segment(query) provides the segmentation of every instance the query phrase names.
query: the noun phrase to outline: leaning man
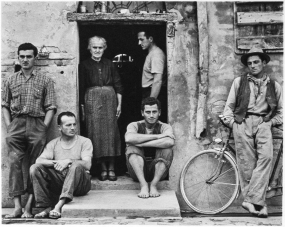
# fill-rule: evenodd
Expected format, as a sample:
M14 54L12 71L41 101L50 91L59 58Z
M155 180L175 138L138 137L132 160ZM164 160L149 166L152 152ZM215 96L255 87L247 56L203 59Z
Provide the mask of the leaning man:
M273 154L273 144L271 128L274 126L281 125L283 113L281 87L278 83L265 72L266 65L270 61L270 57L259 48L253 47L249 52L241 57L241 61L248 69L248 73L236 78L233 83L230 91L224 111L224 122L233 129L233 133L235 141L235 145L237 154L237 161L240 179L241 188L244 199L242 207L247 210L253 215L261 217L267 217L268 213L265 198L272 166Z
M70 112L62 112L58 117L57 121L59 130L61 132L61 136L49 142L40 156L36 161L36 164L32 165L30 169L30 175L33 185L36 207L45 207L45 210L35 215L35 218L47 218L47 217L56 219L61 217L62 208L64 204L73 200L73 196L81 196L87 194L91 188L91 176L89 172L91 165L93 151L93 147L90 139L77 135L77 127L76 118L74 114ZM57 198L56 203L50 198Z
M139 181L141 189L140 193L137 196L141 198L156 197L161 196L157 189L157 183L167 177L173 158L173 152L172 148L174 144L174 135L171 126L158 120L161 113L161 108L159 100L153 97L148 97L142 101L141 112L144 120L131 123L127 126L127 131L125 135L125 139L127 146L126 153L128 172L134 181ZM146 156L154 157L150 165L146 160ZM148 186L148 182L150 182L150 186Z
M7 218L27 218L32 217L31 207L33 199L33 194L31 193L32 187L29 176L27 180L27 188L24 187L24 181L22 169L22 161L25 156L29 154L29 167L33 164L42 151L46 143L46 136L48 128L56 111L54 84L52 79L37 72L34 67L38 51L36 47L30 43L23 43L18 48L18 58L21 66L21 70L9 76L4 85L4 89L2 95L2 111L4 120L7 127L7 134L6 141L8 150L9 164L10 169L9 178L9 196L13 198L15 207L12 213L4 217ZM22 211L21 196L28 192L28 200L25 206L24 213Z

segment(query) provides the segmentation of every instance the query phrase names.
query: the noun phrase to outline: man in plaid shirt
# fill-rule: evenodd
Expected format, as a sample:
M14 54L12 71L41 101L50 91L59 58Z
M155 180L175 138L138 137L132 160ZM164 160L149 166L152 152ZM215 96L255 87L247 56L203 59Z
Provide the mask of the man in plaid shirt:
M15 208L11 214L5 216L5 218L16 218L20 217L25 218L32 217L32 200L33 202L32 186L29 175L27 182L27 189L24 188L24 182L22 170L22 161L27 153L29 156L29 167L33 164L42 151L46 143L46 134L49 126L56 111L54 84L53 80L45 75L41 75L34 70L35 60L39 50L31 43L23 43L18 48L18 58L21 66L21 70L9 76L4 85L4 89L2 95L2 111L5 123L7 127L7 134L6 141L8 149L10 170L9 177L9 196L13 197ZM22 213L21 195L24 195L27 191L29 195L27 203L24 209L24 213Z

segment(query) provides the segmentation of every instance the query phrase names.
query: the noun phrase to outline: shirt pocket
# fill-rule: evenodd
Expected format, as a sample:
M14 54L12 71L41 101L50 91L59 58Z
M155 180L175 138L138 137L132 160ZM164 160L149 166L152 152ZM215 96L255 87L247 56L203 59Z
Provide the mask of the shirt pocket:
M33 89L33 94L35 99L41 99L42 95L42 88L38 86L34 86Z

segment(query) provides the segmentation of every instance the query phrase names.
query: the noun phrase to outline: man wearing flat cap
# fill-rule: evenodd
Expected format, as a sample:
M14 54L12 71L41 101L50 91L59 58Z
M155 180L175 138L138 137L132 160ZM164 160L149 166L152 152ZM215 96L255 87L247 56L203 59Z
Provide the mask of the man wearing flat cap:
M265 198L272 166L273 154L273 143L271 127L279 125L282 125L282 117L283 113L281 88L280 84L273 80L270 76L265 73L265 68L270 58L261 48L253 47L249 52L241 57L241 61L248 69L248 73L236 78L233 82L223 114L223 120L225 124L232 128L234 137L237 156L237 163L239 172L241 189L244 197L242 207L247 210L252 214L259 217L267 217L268 213Z

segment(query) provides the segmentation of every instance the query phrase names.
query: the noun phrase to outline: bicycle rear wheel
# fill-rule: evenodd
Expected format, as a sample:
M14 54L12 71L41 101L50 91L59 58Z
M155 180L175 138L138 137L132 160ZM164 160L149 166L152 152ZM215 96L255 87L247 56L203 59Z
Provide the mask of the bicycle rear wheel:
M231 205L231 204L235 199L238 194L239 186L239 181L238 172L235 160L229 153L225 152L223 159L223 163L220 174L218 175L217 179L212 182L207 182L217 169L219 163L218 156L219 152L215 150L205 150L192 157L185 165L182 171L180 179L180 187L182 195L186 203L196 212L204 214L215 214L221 212Z

